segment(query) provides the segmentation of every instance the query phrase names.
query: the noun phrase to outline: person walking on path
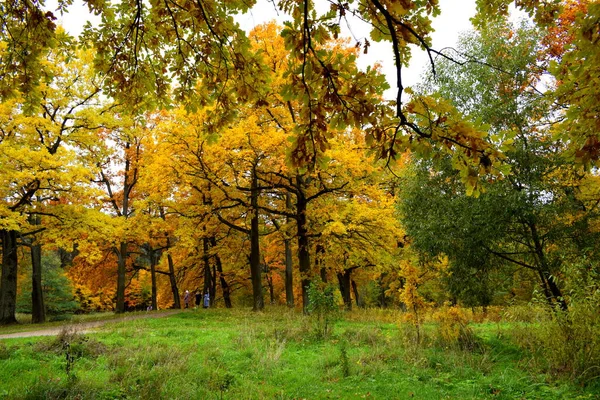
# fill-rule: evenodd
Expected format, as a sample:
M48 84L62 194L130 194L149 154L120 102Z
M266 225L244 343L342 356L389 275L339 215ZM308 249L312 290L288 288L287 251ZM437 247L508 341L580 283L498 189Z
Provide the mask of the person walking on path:
M199 290L196 290L195 295L195 309L197 309L200 305L202 297Z
M204 299L203 308L207 309L209 307L210 301L210 297L208 291L206 294L205 292Z
M190 294L189 290L186 290L184 296L184 301L186 310L189 306Z

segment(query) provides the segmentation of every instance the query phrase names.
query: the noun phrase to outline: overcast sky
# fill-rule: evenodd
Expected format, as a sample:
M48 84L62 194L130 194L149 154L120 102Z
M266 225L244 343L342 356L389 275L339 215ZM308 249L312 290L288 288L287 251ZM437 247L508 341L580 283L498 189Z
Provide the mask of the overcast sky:
M472 27L469 19L475 15L475 0L440 0L441 15L434 19L433 24L435 31L432 35L432 47L437 50L447 47L455 47L460 32L468 31ZM392 99L396 97L396 85L395 70L391 42L375 43L371 42L371 46L367 55L360 55L359 64L362 68L379 62L383 67L383 72L387 75L391 89L386 93L386 97ZM249 31L252 27L274 19L281 23L285 20L284 16L276 12L272 1L266 0L258 0L256 6L246 15L237 18L242 28ZM63 25L67 31L76 37L81 32L84 22L91 17L86 6L79 0L75 0L74 4L69 8L70 12L62 17L58 15L58 23ZM414 48L410 68L404 70L403 77L403 83L405 87L414 85L419 82L419 78L429 62L426 53ZM353 21L352 32L345 29L343 33L359 40L368 38L369 30L365 23L361 25L359 21ZM56 0L48 0L46 4L47 8L53 11L56 7Z

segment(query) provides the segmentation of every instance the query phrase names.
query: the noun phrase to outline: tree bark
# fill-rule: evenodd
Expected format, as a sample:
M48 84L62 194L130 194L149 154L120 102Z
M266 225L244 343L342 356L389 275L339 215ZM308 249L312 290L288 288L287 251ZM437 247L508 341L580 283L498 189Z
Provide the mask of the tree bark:
M379 303L381 308L385 308L387 307L385 293L385 289L383 285L383 277L386 275L382 275L378 280L378 285L380 289Z
M181 302L176 279L173 260L171 254L167 254L167 258L169 271L169 276L170 284L173 296L173 309L181 309ZM167 245L169 245L169 242L167 238Z
M212 268L211 283L209 294L210 292L210 306L212 307L216 299L217 279L217 272L216 267L213 262Z
M115 311L118 313L123 313L126 311L125 306L125 280L126 270L127 248L127 242L122 242L117 252L118 258L117 283L117 290L116 307Z
M17 323L16 316L17 278L18 259L17 252L18 248L17 241L17 232L13 230L0 230L0 236L2 240L2 274L0 280L0 325Z
M307 200L304 193L301 188L303 182L302 178L299 174L297 177L298 185L298 190L296 202L297 224L298 256L300 277L301 277L301 284L303 307L303 311L306 315L308 312L308 289L311 283L310 274L310 263L309 244L306 215L307 207Z
M264 302L262 284L262 273L260 263L259 224L259 220L258 197L259 193L258 186L258 181L254 167L252 172L251 195L251 210L252 214L250 234L251 249L250 256L250 260L251 278L253 290L253 311L259 311L264 309Z
M34 237L31 242L30 254L32 266L32 289L31 293L32 305L32 323L42 323L46 321L46 314L42 284L42 264L41 260L42 252L42 246L36 242ZM29 221L32 226L37 226L41 225L41 218L37 215L30 215Z
M32 323L44 323L46 320L46 315L43 292L42 285L42 265L41 261L42 247L38 244L32 244L30 252L32 264L32 290L31 294L32 298Z
M320 244L319 243L316 247L315 256L315 261L316 267L320 272L320 276L323 283L327 283L328 281L327 275L327 271L324 265L323 264L323 256L325 252L325 251L324 247Z
M284 239L285 253L285 279L286 301L288 308L294 308L293 278L293 266L292 253L290 239Z
M355 297L356 306L359 307L363 307L362 300L360 296L356 282L353 280L351 280L352 289Z
M181 309L181 303L177 283L175 272L173 259L170 253L167 253L167 258L169 271L169 278L171 289L173 296L173 309ZM168 235L169 234L165 234L166 238L166 248L167 252L171 249L171 241ZM162 220L166 222L166 216L163 207L159 207L159 213Z
M538 259L538 264L540 268L540 274L542 279L547 285L553 298L564 312L568 310L568 306L563 297L560 289L552 277L544 249L543 245L538 233L536 224L530 221L529 225L532 235L533 242L535 247L535 252Z
M158 310L157 303L157 287L156 270L156 266L158 261L157 258L156 251L149 246L151 275L151 283L152 287L151 290L152 291L151 298L151 304L152 310Z
M343 272L337 272L337 276L339 284L339 288L341 293L345 308L347 311L351 311L352 307L351 290L351 282L350 284L351 270L345 270Z
M557 302L562 311L568 311L568 306L562 295L562 293L560 289L549 272L544 272L545 277L549 288L554 298Z
M272 277L270 273L267 273L265 277L266 279L269 290L270 299L270 303L271 305L275 304L274 292L274 288L273 281Z
M232 305L230 293L230 288L224 276L222 267L222 263L220 258L217 253L213 256L215 257L216 270L219 276L219 280L223 295L224 302L226 308L232 308ZM212 236L211 241L211 246L214 247L216 246L216 238Z
M284 239L285 253L285 279L286 301L288 308L294 308L293 278L293 265L291 243L291 241L289 238ZM286 209L289 210L292 208L291 201L291 197L289 193L286 193Z
M203 289L202 293L203 295L207 293L211 295L212 274L211 272L209 250L209 238L203 238L203 261L204 267L203 265L204 272L203 277L204 275ZM211 297L210 302L214 301Z

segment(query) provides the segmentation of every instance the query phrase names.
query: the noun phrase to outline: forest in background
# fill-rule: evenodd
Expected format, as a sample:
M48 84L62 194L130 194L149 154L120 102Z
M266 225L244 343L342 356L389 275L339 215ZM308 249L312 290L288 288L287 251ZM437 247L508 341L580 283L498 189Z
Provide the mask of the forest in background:
M80 38L73 38L54 22L54 14L42 11L43 2L8 1L0 6L0 194L0 239L2 243L2 272L0 280L0 325L15 323L17 312L31 313L33 323L70 313L182 308L184 292L210 294L211 306L264 308L266 303L287 305L308 312L331 300L336 307L400 308L419 337L426 316L438 308L462 327L462 308L527 305L550 314L543 332L561 333L564 343L589 343L573 350L583 365L569 367L592 377L600 359L597 310L600 303L598 250L600 187L598 183L600 51L600 4L595 1L528 1L515 4L530 15L529 20L513 24L506 19L509 1L479 1L474 31L464 35L456 49L434 50L429 46L430 21L439 11L436 0L333 2L323 14L310 2L279 1L276 6L293 18L283 26L264 24L245 34L230 15L248 10L247 1L85 2L102 21L97 27L87 24ZM388 82L377 65L360 70L355 60L370 49L368 38L356 43L340 36L340 27L354 17L372 24L371 41L389 41L398 73L396 82ZM401 78L412 51L427 51L433 61L420 87L403 88ZM397 85L396 101L384 100L383 91ZM58 2L65 11L71 2Z

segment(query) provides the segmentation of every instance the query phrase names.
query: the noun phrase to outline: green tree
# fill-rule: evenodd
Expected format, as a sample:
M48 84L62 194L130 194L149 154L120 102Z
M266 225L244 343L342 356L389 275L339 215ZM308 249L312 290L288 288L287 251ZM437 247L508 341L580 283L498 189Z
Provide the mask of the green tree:
M559 141L552 140L551 125L556 114L546 96L537 89L540 74L536 57L539 35L535 29L527 26L514 27L500 24L489 26L480 33L466 36L461 43L460 52L467 55L465 65L442 63L436 81L428 88L449 99L470 118L489 125L489 141L505 148L505 163L511 170L505 168L499 178L490 177L483 185L484 191L479 197L469 197L449 159L443 157L437 165L426 161L415 162L413 175L407 178L400 205L405 226L417 249L431 255L446 254L451 262L450 289L454 295L468 302L490 303L492 293L497 290L490 279L500 265L529 269L537 275L546 298L562 308L568 307L559 284L562 266L566 257L592 245L595 234L586 227L596 211L585 207L576 194L584 180L571 163L563 157L565 146ZM476 57L479 61L474 66L468 63Z
M66 313L72 313L78 310L79 306L74 297L74 291L70 281L62 269L60 259L55 252L49 252L41 257L42 271L42 277L41 281L44 298L44 302L47 314L54 316L59 316ZM31 280L26 280L20 287L21 291L17 299L17 312L28 313L32 312L31 285ZM31 274L32 270L26 269L26 276Z

